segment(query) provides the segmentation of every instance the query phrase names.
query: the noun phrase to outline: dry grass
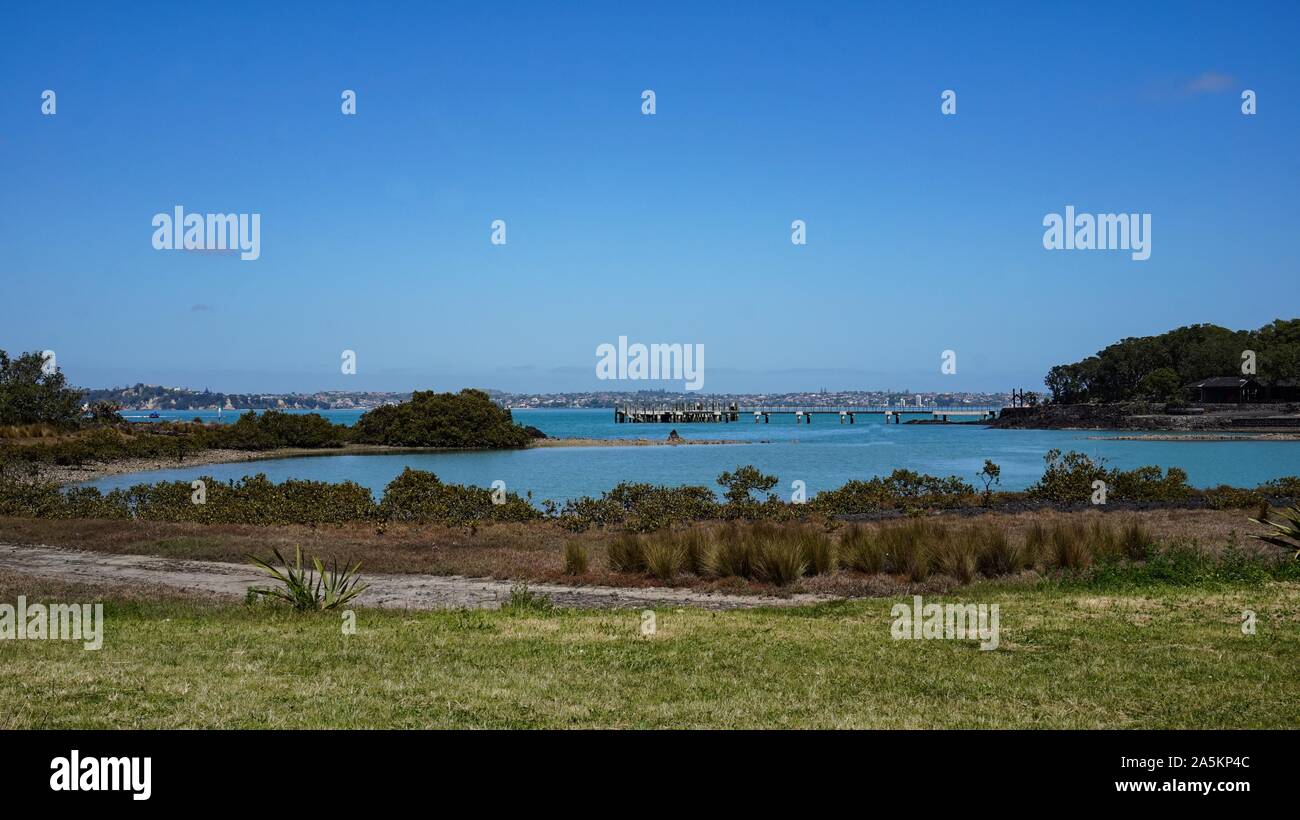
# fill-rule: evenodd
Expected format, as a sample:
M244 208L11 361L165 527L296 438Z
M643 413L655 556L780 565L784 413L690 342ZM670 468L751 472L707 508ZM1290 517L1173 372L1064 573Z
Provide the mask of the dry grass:
M0 519L0 541L58 546L122 554L144 554L242 563L247 554L298 546L325 559L361 559L368 572L409 572L547 582L570 582L623 586L676 585L708 590L771 592L774 581L763 580L791 574L772 571L778 548L788 552L789 564L804 563L804 576L795 586L830 594L890 594L917 589L943 590L972 577L1014 575L1032 568L1044 573L1058 566L1084 566L1099 557L1141 558L1149 540L1195 542L1211 550L1221 547L1235 530L1243 549L1258 548L1245 534L1265 531L1237 511L1163 510L1131 513L1074 512L991 513L975 517L949 515L871 524L844 524L829 534L823 525L704 523L669 533L642 536L597 530L576 534L546 522L493 524L475 529L428 525L346 525L335 527L215 525L120 521ZM642 541L673 542L655 554L655 573L648 573ZM579 573L566 553L585 550L588 566ZM766 539L779 545L765 547L763 568L753 565L758 543Z

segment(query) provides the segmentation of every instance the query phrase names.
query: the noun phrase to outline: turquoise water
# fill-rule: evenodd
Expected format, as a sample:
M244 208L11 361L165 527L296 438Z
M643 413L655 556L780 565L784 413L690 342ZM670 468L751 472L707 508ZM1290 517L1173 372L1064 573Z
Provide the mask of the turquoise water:
M531 493L535 501L599 494L624 480L669 485L714 485L718 473L748 463L777 476L787 498L793 481L804 480L809 496L852 480L887 474L900 467L942 476L957 474L973 483L986 458L1002 466L1002 489L1024 489L1042 474L1043 456L1050 448L1081 451L1123 470L1149 464L1183 467L1195 487L1223 484L1252 487L1268 479L1300 473L1300 442L1154 442L1113 440L1116 434L1083 431L993 430L977 425L886 425L877 417L859 417L856 425L841 424L832 416L818 416L810 426L775 416L768 425L745 420L736 423L679 425L676 429L685 439L738 439L746 443L726 445L587 447L397 455L322 456L190 467L112 477L88 484L105 490L145 482L191 480L205 474L223 481L261 472L276 482L291 478L330 481L352 480L378 492L407 466L433 472L445 481L486 487L501 479L512 492ZM537 427L551 436L612 439L665 438L669 425L614 424L612 410L515 410L515 421ZM352 423L361 411L321 411L337 423ZM216 418L215 412L168 411L164 418ZM226 412L222 420L233 420L236 414Z

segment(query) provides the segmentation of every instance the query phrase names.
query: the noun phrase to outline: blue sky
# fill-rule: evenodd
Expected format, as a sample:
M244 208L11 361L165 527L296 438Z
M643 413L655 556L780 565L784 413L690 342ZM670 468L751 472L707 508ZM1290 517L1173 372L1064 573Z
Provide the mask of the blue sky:
M1049 365L1082 357L1117 339L1204 321L1241 329L1296 315L1300 292L1294 195L1300 176L1300 58L1297 4L732 4L175 4L4 4L0 25L0 349L53 349L72 382L88 386L149 382L238 391L492 387L509 390L636 389L645 382L597 382L595 347L618 340L704 344L707 391L887 388L921 390L1038 388ZM261 259L153 249L151 218L178 205L195 212L261 213ZM1070 205L1081 211L1152 213L1152 258L1139 263L1124 252L1045 251L1042 217ZM1241 115L1240 91L1258 93L1258 115ZM958 92L957 116L940 114L942 90ZM507 221L507 245L490 244L491 220ZM342 89L357 91L357 116L341 115ZM790 243L791 220L807 221L807 245ZM342 350L357 351L358 374L340 374ZM957 374L940 374L942 350L957 351ZM41 115L42 90L57 91L57 114ZM656 115L641 115L641 90L656 91Z

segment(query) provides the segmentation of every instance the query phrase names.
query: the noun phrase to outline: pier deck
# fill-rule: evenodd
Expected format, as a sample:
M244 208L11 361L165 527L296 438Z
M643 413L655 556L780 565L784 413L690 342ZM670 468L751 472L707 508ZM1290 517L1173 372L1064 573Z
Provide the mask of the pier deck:
M839 423L855 424L857 415L871 416L880 415L885 423L900 423L903 415L924 415L936 420L947 421L949 417L995 418L1003 408L999 405L916 406L896 405L812 406L747 406L701 402L669 405L627 405L614 407L616 423L648 423L671 424L698 423L730 423L752 418L754 422L769 423L771 416L791 415L797 423L811 424L813 416L818 415L838 417Z

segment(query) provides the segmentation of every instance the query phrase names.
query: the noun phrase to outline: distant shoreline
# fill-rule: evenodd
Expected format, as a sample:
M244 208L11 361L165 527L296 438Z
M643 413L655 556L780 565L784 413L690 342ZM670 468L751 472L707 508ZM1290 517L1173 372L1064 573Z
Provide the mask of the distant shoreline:
M183 460L171 458L134 458L75 466L44 465L39 474L40 479L65 485L74 485L120 475L199 467L211 465L278 460L293 458L334 456L420 454L475 451L499 451L492 448L407 447L376 445L351 444L334 448L283 448L261 451L210 449L187 454ZM643 446L669 446L771 443L767 440L754 441L714 439L682 440L559 438L535 439L525 447L513 449Z
M1130 435L1120 436L1089 436L1087 440L1126 441L1139 441L1150 442L1154 441L1185 442L1225 442L1248 441L1275 442L1300 441L1300 433L1280 432L1276 433L1243 433L1233 434L1219 433L1191 434L1187 433Z
M548 438L535 440L529 443L528 448L606 447L633 446L669 446L755 444L772 443L768 440L753 441L726 439L669 440L665 439L608 439L586 438Z

